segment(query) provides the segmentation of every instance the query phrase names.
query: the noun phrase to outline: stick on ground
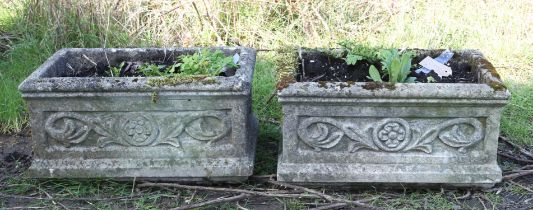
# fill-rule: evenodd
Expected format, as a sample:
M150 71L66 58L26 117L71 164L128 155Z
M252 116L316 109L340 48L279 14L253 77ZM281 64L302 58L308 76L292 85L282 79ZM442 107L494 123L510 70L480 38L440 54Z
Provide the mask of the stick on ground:
M516 173L509 174L504 176L503 177L504 180L509 180L514 179L519 177L533 174L533 170L523 170L519 171L516 171Z
M171 187L184 189L197 190L207 191L222 192L226 192L241 193L259 196L271 197L290 198L321 198L320 196L309 194L293 194L277 193L276 191L268 192L264 192L248 190L228 188L216 187L197 186L189 185L185 185L174 183L156 183L146 182L141 184L137 184L137 187Z
M514 143L506 138L507 137L500 136L499 139L512 146L516 148L523 154L529 158L533 159L533 153L530 152L519 145L518 145L515 143Z
M222 198L218 198L213 200L211 200L204 202L197 203L189 205L181 206L176 208L172 208L172 210L181 210L197 208L210 205L227 202L229 202L241 200L252 196L253 195L249 194L242 193L242 194L235 196Z
M347 206L349 204L343 203L332 203L334 204L330 204L322 206L315 208L309 209L312 210L322 210L337 209L342 208Z
M368 208L377 209L377 207L371 205L365 204L359 201L354 201L336 197L311 189L305 187L289 184L271 180L269 180L266 182L276 185L290 188L304 191L305 192L316 195L327 200L331 202L336 202L345 203L356 206Z

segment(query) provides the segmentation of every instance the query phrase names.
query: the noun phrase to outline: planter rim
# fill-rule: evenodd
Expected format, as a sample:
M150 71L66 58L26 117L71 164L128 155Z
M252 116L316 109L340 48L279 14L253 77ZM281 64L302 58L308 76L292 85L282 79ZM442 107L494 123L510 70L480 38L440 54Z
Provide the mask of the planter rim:
M370 82L327 82L323 81L313 82L295 82L288 84L283 88L278 91L279 100L283 102L290 97L307 97L330 98L387 98L440 99L476 99L499 100L508 100L511 94L506 88L496 71L494 67L484 56L479 50L471 49L452 49L451 51L468 60L478 77L478 83L390 83L386 82L382 83ZM420 49L414 48L413 51L418 55L430 53L439 53L445 49ZM304 52L317 51L310 49L303 49ZM340 50L337 48L333 48L329 50Z
M277 92L281 102L285 97L310 97L333 98L417 98L440 99L487 99L508 100L510 93L507 89L497 91L486 84L473 84L435 83L384 83L362 82L328 82L324 83L320 82L299 82L288 85L290 86Z
M249 87L252 80L256 52L253 48L239 47L205 47L175 48L172 47L168 48L65 48L58 51L49 58L19 85L18 89L22 92L24 96L36 93L79 92L148 92L159 91L200 92L226 92L233 95L238 94L242 94L246 95L250 93ZM199 79L198 81L159 86L149 85L150 80L156 80L165 79L162 77L46 77L45 75L50 68L60 59L64 58L68 54L73 54L87 52L97 52L109 54L114 53L140 52L161 51L194 51L205 48L216 50L227 50L231 51L235 50L239 51L240 58L239 63L239 67L234 75L227 77L219 76L209 77L210 81Z

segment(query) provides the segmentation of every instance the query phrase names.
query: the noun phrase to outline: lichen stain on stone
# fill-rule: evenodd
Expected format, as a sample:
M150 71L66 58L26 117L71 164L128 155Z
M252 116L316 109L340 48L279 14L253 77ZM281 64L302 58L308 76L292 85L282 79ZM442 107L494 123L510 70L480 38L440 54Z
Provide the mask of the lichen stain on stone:
M488 82L487 86L488 85L495 91L505 91L507 89L505 85L503 83L494 81L488 81Z
M286 88L291 84L296 82L296 81L292 75L284 74L286 75L279 75L278 83L276 84L276 88L279 90Z
M148 80L148 85L151 86L155 87L168 86L172 86L182 84L187 84L197 82L199 82L203 84L214 84L218 82L212 77L210 77L202 75L196 75L194 76L183 76L166 78L160 79L162 78L153 78Z
M339 85L340 89L348 88L352 86L352 85L356 83L353 81L346 81L348 82L340 83Z
M160 99L159 94L157 91L154 91L153 93L152 91L151 98L152 103L156 104L159 100Z
M395 90L396 88L395 84L393 83L389 83L371 82L366 82L362 87L363 89L368 90L376 90L385 88L389 90Z
M323 88L327 88L328 87L327 83L328 85L328 81L318 81L318 87Z
M355 82L353 81L341 82L339 83L327 81L318 81L318 87L321 88L335 87L339 87L341 89L348 88L355 84ZM334 85L331 85L332 83ZM330 85L328 85L329 83Z

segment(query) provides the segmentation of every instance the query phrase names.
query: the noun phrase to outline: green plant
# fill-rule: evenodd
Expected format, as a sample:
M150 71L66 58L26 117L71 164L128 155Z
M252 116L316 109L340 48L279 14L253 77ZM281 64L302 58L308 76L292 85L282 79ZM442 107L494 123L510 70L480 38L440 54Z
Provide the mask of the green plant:
M191 55L186 55L180 56L181 62L179 65L180 69L180 74L187 75L202 75L215 76L219 74L221 70L225 67L230 68L236 68L238 65L233 62L233 56L225 56L223 52L219 50L211 51L207 49L203 49Z
M137 71L141 73L146 77L151 77L158 76L167 77L172 76L173 73L169 72L167 67L165 66L167 65L159 65L147 63L145 63L138 67Z
M381 50L380 53L381 65L382 63L383 76L389 75L388 82L395 83L413 83L416 78L407 76L411 73L411 61L414 54L409 51L400 53L395 49L391 49L389 50ZM375 66L371 65L369 69L370 78L374 81L378 82L382 82L382 76L379 72Z
M434 77L430 76L428 76L427 79L427 83L436 83L437 81Z
M173 77L178 75L185 76L195 75L210 76L217 76L223 68L235 68L239 66L233 62L233 56L225 56L221 50L212 51L204 49L192 54L179 56L179 61L171 65L160 65L152 63L144 63L137 67L136 71L146 77ZM109 71L112 77L118 77L126 62L122 62L119 66L114 67L110 67Z
M356 41L343 40L338 43L341 47L347 50L348 50L345 60L348 65L354 65L359 61L364 59L370 62L375 62L379 60L379 48L373 48L368 46L368 44L355 42Z
M121 69L124 67L125 63L126 62L122 62L118 65L120 66L112 67L110 67L110 70L109 70L112 77L119 77L120 75Z

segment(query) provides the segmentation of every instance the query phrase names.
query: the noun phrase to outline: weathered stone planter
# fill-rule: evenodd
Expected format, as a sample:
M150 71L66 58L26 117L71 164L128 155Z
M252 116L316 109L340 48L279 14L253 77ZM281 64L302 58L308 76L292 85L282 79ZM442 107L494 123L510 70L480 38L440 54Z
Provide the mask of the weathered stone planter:
M478 81L478 84L422 83L400 84L382 84L359 82L295 82L280 90L278 94L284 112L283 131L283 145L278 164L278 181L313 184L352 183L440 184L458 186L470 186L489 187L502 180L501 170L496 162L501 110L510 95L503 85L492 65L477 51L466 50L456 52L459 58L454 58L451 62L462 62L470 66ZM440 51L418 51L422 55L427 54L438 55Z
M94 66L115 66L124 61L163 61L174 60L179 54L194 53L198 48L171 49L63 49L56 53L21 84L19 88L29 107L34 148L34 158L28 174L34 177L70 177L74 178L105 177L127 178L131 177L164 178L186 181L238 181L246 179L252 174L258 128L256 119L251 112L251 84L255 61L255 51L247 48L219 48L229 55L240 53L239 67L233 76L205 78L198 78L193 81L172 81L170 86L159 78L135 77L78 77L94 73ZM151 85L155 81L160 81L158 86Z

